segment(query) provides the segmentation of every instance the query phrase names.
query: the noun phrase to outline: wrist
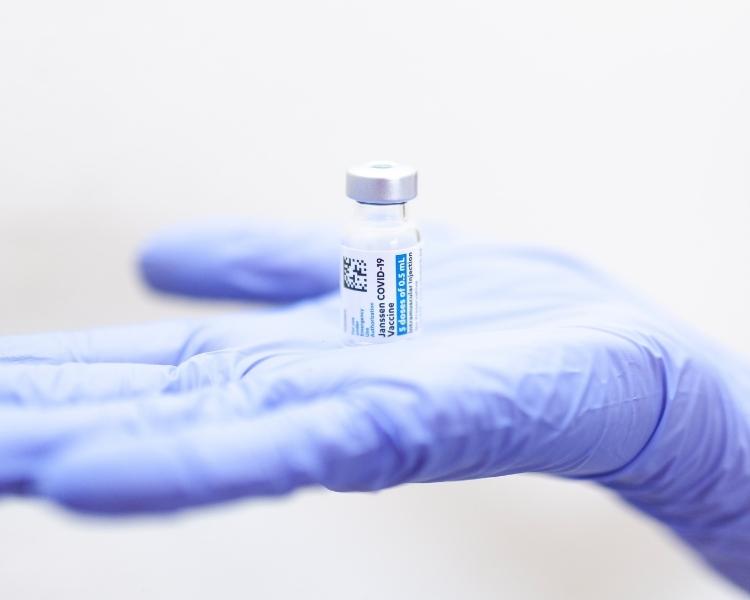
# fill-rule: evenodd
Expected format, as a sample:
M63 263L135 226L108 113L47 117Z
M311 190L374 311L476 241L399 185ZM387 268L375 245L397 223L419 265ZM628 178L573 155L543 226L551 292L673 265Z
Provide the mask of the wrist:
M688 359L667 369L662 416L649 442L632 461L617 471L595 478L598 482L615 491L632 505L666 525L704 557L714 568L745 589L750 590L750 419L745 406L750 395L744 371L729 373Z

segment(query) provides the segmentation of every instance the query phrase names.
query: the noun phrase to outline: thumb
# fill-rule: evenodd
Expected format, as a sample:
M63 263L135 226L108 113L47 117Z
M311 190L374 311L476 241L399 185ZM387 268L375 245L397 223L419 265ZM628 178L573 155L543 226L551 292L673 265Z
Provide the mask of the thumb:
M140 254L139 263L142 276L149 285L160 291L199 297L269 301L293 301L321 295L335 289L338 284L338 236L335 231L315 225L265 222L256 222L245 219L225 218L206 221L184 223L164 230L145 243Z

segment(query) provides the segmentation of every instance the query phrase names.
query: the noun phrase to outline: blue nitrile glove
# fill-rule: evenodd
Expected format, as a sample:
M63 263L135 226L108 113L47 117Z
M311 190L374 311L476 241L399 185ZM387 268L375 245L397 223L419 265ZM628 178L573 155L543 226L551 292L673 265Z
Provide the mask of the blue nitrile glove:
M530 471L597 480L674 530L731 580L750 590L750 369L589 267L556 253L428 235L424 255L424 333L415 340L363 347L341 347L337 292L338 249L335 233L235 222L178 227L149 244L142 259L145 276L158 289L194 295L284 301L284 306L203 320L0 339L0 491L45 497L82 511L117 513L170 510L243 497L280 495L304 486L321 485L334 490L373 490L405 483L485 477Z

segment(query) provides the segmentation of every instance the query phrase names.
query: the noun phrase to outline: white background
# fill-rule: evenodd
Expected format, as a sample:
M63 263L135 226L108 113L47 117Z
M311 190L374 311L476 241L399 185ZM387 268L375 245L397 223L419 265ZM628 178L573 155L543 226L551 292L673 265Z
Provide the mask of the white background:
M147 293L138 282L132 259L140 239L173 220L219 213L293 217L311 222L337 218L345 210L341 177L346 165L378 157L415 163L421 171L420 216L475 227L503 239L559 246L604 266L724 343L750 354L750 235L750 2L728 1L440 1L114 2L7 1L0 10L0 333L64 329L239 309L164 299ZM413 486L369 496L308 492L280 502L245 502L170 518L111 521L82 519L38 503L0 501L0 598L131 598L521 599L738 598L664 531L592 486L529 476L456 484Z

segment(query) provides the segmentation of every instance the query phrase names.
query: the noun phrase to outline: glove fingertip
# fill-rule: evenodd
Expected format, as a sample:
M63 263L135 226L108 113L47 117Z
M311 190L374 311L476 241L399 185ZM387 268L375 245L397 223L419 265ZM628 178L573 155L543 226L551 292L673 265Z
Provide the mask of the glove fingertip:
M179 480L162 464L170 458L150 447L153 454L148 462L144 462L141 456L122 451L130 448L130 444L115 439L94 444L83 444L57 456L38 473L34 491L38 495L73 510L95 514L109 515L172 511L179 507L184 493Z
M216 219L209 222L184 224L165 230L144 244L139 254L139 266L143 279L150 287L163 292L208 298L241 299L267 301L292 301L316 296L332 291L338 282L335 257L335 242L316 228L296 228L291 226L267 223L254 223L243 220Z

